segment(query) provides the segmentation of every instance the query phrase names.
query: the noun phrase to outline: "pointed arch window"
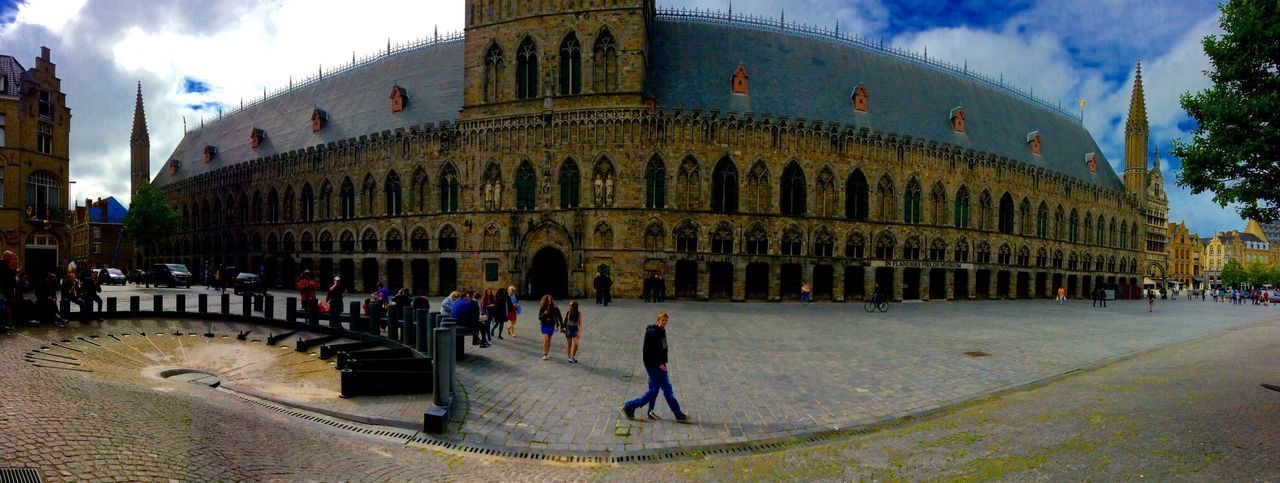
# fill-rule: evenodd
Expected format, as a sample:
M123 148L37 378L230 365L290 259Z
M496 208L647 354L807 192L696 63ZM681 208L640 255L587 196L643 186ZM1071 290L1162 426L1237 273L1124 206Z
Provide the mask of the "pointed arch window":
M845 217L852 220L866 220L868 216L869 187L866 178L860 169L855 169L850 175L846 182Z
M486 169L482 179L482 197L485 209L490 210L502 209L502 201L503 185L501 169L496 162L491 162Z
M907 260L919 260L922 252L922 242L919 236L909 236L904 244L902 256Z
M500 249L501 239L500 230L496 224L490 224L485 227L482 235L481 248L482 250L491 251Z
M580 207L580 197L581 193L580 184L580 173L575 161L567 157L560 167L558 184L560 193L560 209L570 209Z
M1061 269L1063 265L1063 252L1060 250L1055 250L1051 258L1051 267Z
M323 253L332 253L334 249L334 241L331 232L327 231L323 231L319 237L318 244L319 251Z
M246 194L241 193L238 204L239 212L239 220L240 224L248 224L250 221L250 212L251 210L250 201Z
M515 178L516 196L516 210L531 210L535 209L536 191L536 175L530 163L526 159L517 169Z
M365 230L362 235L361 242L361 251L366 252L373 252L378 250L378 239L376 234L372 228Z
M283 204L282 217L284 222L291 222L295 221L295 214L296 198L292 186L286 186L285 192L282 200Z
M446 213L457 212L459 209L459 182L457 170L450 162L444 165L439 177L439 210Z
M392 170L387 175L384 182L384 191L385 211L386 215L395 216L403 215L402 190L400 179L396 172Z
M1010 246L1006 244L1000 246L997 257L998 257L997 262L1003 265L1008 265L1012 264L1012 254Z
M1024 197L1020 204L1019 213L1020 227L1019 234L1024 235L1032 235L1032 222L1031 205L1028 199Z
M1123 248L1129 248L1127 237L1128 230L1126 230L1122 222L1119 232L1119 241L1116 247Z
M255 190L252 202L251 218L254 223L263 223L263 202L262 195L260 191Z
M295 243L296 243L294 235L290 232L286 232L282 238L281 247L281 251L287 254L293 253L295 250ZM311 251L313 244L310 233L305 233L307 244L305 251Z
M1017 253L1017 257L1016 261L1017 265L1022 266L1028 266L1030 262L1030 255L1029 248L1025 246L1022 246Z
M437 247L441 251L453 251L458 249L458 235L456 230L452 225L447 225L441 229L438 239Z
M646 190L646 199L645 204L646 208L652 208L661 209L665 208L666 181L665 164L661 158L656 154L650 158L646 168L645 174Z
M673 234L675 238L676 247L676 251L683 252L698 252L698 227L690 221L686 220L675 229Z
M273 186L268 192L266 204L266 218L268 223L275 223L280 221L279 210L279 204L278 195L276 190Z
M377 184L373 176L367 173L362 183L361 194L361 214L365 216L372 216L374 212L376 193L376 188Z
M908 181L904 195L903 222L908 223L917 224L921 222L921 188L917 180L913 178Z
M793 159L784 169L782 174L780 194L780 209L783 215L804 215L806 211L806 178L802 168Z
M1037 210L1036 221L1036 236L1043 238L1049 236L1049 211L1046 204L1042 202Z
M612 206L614 201L616 188L615 185L615 173L613 165L607 157L602 157L596 161L594 168L593 181L593 195L595 206L600 207L605 207Z
M788 227L783 231L780 246L782 255L795 256L803 255L803 236L798 228L793 225Z
M385 242L385 249L390 252L398 252L403 250L403 242L400 231L396 229L391 229L387 234Z
M598 249L612 249L614 245L614 234L611 226L607 223L599 223L594 230L594 246Z
M501 80L504 78L505 60L504 54L500 46L496 42L490 46L485 55L484 87L484 98L485 102L496 102L501 100Z
M738 209L738 193L739 189L738 172L733 162L729 157L725 156L720 159L713 170L711 211L726 213L736 213Z
M644 238L644 246L646 251L660 251L664 249L665 241L665 231L660 223L655 222L646 227Z
M726 222L722 222L712 234L712 253L721 254L729 254L733 253L733 248L734 236L731 226Z
M1066 222L1063 207L1060 205L1056 208L1050 231L1054 239L1059 240L1063 239L1063 230L1065 227Z
M932 261L945 261L948 247L945 241L940 238L936 238L931 241L928 252L928 259Z
M819 216L826 217L834 216L835 204L835 200L837 193L834 187L834 175L829 168L825 167L820 172L816 184L817 196L816 200L818 205L817 210Z
M894 258L894 253L896 242L893 236L887 232L883 232L876 238L875 255L876 259L882 259L886 260Z
M819 229L817 233L814 237L812 248L812 252L813 256L822 257L832 257L834 254L834 246L835 238L827 229Z
M320 192L319 209L321 219L332 219L332 195L333 189L331 184L327 179L322 182Z
M516 50L516 99L532 99L538 97L538 54L536 45L531 38L525 37Z
M865 248L866 242L864 236L860 233L854 232L849 235L846 241L845 250L845 256L852 258L865 258Z
M355 217L355 192L353 184L350 178L344 178L339 193L340 217L343 219L351 219Z
M953 224L956 228L967 229L970 225L970 197L967 187L962 186L957 192L954 204Z
M764 255L768 253L769 249L769 239L767 231L759 224L754 224L748 231L745 236L745 241L744 246L745 252L749 255Z
M969 258L969 244L966 239L962 238L956 242L954 253L954 260L958 262L968 262Z
M990 193L984 189L980 196L979 201L978 228L982 230L991 230L992 200Z
M764 213L769 211L770 207L771 189L770 178L767 167L763 161L757 161L752 167L750 171L747 175L747 196L748 207L752 212L759 213Z
M411 200L410 203L412 210L417 213L426 213L426 202L428 194L428 178L425 170L420 167L415 170L412 182Z
M571 32L561 41L559 52L559 95L579 94L581 90L581 46L575 33Z
M315 198L313 190L309 182L304 184L301 193L300 209L301 211L301 220L305 222L315 221Z
M1077 210L1073 208L1069 216L1067 229L1068 235L1068 241L1072 243L1077 243L1079 240L1078 233L1079 218Z
M978 244L976 251L975 261L979 263L990 263L990 256L991 252L990 245L986 242L982 242Z
M597 37L593 49L593 91L598 92L613 92L618 90L618 48L615 40L608 28L603 28Z
M1040 248L1037 252L1036 259L1036 267L1044 267L1048 266L1048 256L1047 252L1044 248Z
M931 210L932 224L940 226L944 225L946 221L946 191L941 182L936 182L931 189Z
M1108 245L1113 246L1117 246L1116 223L1114 218L1110 221L1109 228Z
M879 207L879 219L882 221L892 221L896 219L896 203L893 182L887 173L886 174L881 177L877 187L877 191Z
M1084 243L1088 244L1095 243L1095 233L1093 229L1093 217L1091 213L1086 213L1084 225Z
M692 156L687 156L681 163L677 179L677 198L681 209L700 209L701 181L698 163L696 159Z
M412 233L410 239L410 250L417 252L426 252L429 248L429 236L424 228L418 227Z
M343 253L350 253L354 252L355 246L355 238L351 231L343 231L340 236L339 241L339 250Z

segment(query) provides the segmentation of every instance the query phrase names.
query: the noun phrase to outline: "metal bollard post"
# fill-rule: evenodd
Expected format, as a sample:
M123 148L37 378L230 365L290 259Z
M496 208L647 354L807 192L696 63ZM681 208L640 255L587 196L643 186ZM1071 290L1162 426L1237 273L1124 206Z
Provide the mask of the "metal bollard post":
M414 347L420 352L427 354L430 358L434 352L434 346L431 345L434 335L432 332L435 328L430 324L431 316L435 314L430 312L426 309L419 309L415 311L415 326L416 331Z
M178 312L186 312L186 301L185 294L176 294L175 310Z
M72 318L71 305L71 301L65 298L59 299L59 312L64 320L69 320Z
M137 314L140 310L140 296L129 296L129 309L132 314Z
M453 369L452 346L450 342L453 337L454 329L450 327L440 327L433 331L436 344L432 351L437 355L433 359L433 402L437 407L449 407L453 397L453 387L452 375Z
M252 303L250 295L244 295L242 298L242 317L247 320L252 317Z
M274 296L270 295L263 296L264 302L264 306L263 310L265 319L270 320L274 318Z
M208 299L207 294L200 293L202 294L198 294L198 313L204 314L208 312Z
M254 310L259 312L263 311L263 306L264 302L263 297L255 296L253 298L253 302Z
M416 310L409 308L406 312L402 325L402 329L400 333L400 339L401 344L412 348L416 347L417 326L416 321Z
M220 313L224 315L230 315L230 294L222 293L220 297L221 306L220 309Z
M297 299L294 297L286 297L286 321L293 323L297 322Z
M118 310L118 302L116 297L108 297L106 300L106 309L109 314L115 314Z
M349 315L349 321L348 330L355 332L359 332L361 331L360 327L363 322L361 312L361 302L350 302L349 307L350 308Z
M153 295L153 304L152 311L155 313L159 313L163 312L163 295Z
M375 335L380 335L381 331L382 316L383 316L381 307L370 307L368 318L368 325L365 332Z

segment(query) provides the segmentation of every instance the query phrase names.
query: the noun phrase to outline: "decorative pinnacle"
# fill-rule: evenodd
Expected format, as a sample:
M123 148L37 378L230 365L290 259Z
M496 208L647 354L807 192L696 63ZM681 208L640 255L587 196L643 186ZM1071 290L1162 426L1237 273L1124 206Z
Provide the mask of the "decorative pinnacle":
M144 107L140 81L138 81L135 105L135 109L131 137L132 143L149 143L149 137L145 117Z

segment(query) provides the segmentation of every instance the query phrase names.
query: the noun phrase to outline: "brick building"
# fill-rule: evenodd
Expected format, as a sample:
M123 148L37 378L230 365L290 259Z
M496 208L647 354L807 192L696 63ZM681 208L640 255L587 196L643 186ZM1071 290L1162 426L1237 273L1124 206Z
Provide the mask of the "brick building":
M308 267L326 278L338 273L363 291L377 281L439 293L464 287L515 285L535 293L583 296L596 270L611 270L619 296L638 296L644 275L664 272L677 298L773 301L797 296L802 281L810 281L818 299L862 299L877 285L897 299L1046 298L1060 285L1076 297L1102 284L1133 295L1143 276L1164 260L1165 214L1152 212L1160 171L1148 169L1145 107L1137 81L1129 121L1125 179L1118 177L1078 116L986 77L835 32L722 14L655 10L652 0L621 0L569 7L466 1L466 34L437 37L308 79L188 131L152 181L182 214L181 233L161 246L159 256L197 266L212 263L265 268L269 280L280 284Z
M0 54L0 250L8 250L18 254L23 268L35 279L49 272L59 271L69 259L66 231L68 198L70 112L48 48L42 48L33 68L26 69L12 56Z
M76 262L78 267L95 268L119 268L127 272L133 268L133 246L124 233L123 219L128 209L112 196L105 199L85 200L85 206L76 206L71 224L68 228L71 260Z
M1202 259L1203 246L1197 233L1190 233L1185 222L1168 224L1168 256L1169 278L1180 282L1184 288L1203 288L1204 278L1202 271Z

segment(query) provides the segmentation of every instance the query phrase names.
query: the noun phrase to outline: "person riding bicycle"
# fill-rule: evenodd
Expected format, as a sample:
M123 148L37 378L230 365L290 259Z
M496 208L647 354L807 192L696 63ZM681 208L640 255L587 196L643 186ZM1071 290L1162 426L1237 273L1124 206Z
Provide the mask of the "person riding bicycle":
M875 304L878 305L883 302L883 298L880 292L878 283L874 285L873 290L871 297L871 301Z

